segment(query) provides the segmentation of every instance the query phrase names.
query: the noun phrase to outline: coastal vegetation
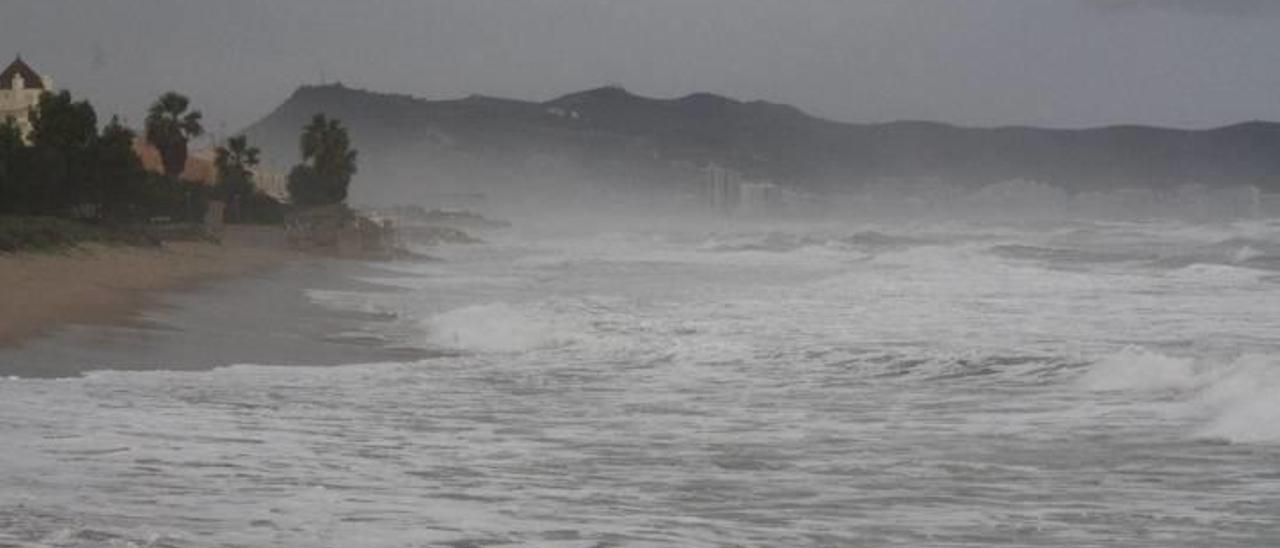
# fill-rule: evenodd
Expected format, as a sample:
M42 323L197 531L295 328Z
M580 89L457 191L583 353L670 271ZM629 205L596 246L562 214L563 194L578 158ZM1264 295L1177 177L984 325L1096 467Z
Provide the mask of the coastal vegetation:
M117 230L107 230L102 227L86 223L51 217L0 216L0 252L33 251L52 251L61 250L88 243L141 245L153 242L142 233Z
M161 155L161 174L147 171L137 149L138 136L114 117L99 128L97 113L88 100L74 98L69 91L43 94L31 112L31 131L25 136L13 119L0 120L0 251L57 249L88 242L150 244L162 239L189 239L195 232L193 225L203 219L210 200L226 200L230 222L279 223L283 217L283 205L254 187L252 169L258 165L258 151L242 136L234 137L218 150L215 185L184 178L190 139L202 134L201 113L190 109L189 99L175 92L164 93L150 108L145 127L145 140Z
M32 129L26 140L12 120L0 121L0 215L52 217L105 224L119 224L156 217L191 220L198 218L208 193L200 184L146 171L134 148L135 134L114 117L99 130L95 110L88 101L74 99L68 91L44 94L32 113Z
M253 168L260 166L259 149L249 145L246 136L240 135L228 139L225 145L217 148L215 154L216 183L214 189L215 196L227 205L227 222L277 224L283 220L283 205L257 188L253 181Z
M352 149L348 132L338 119L327 118L324 114L316 114L304 129L300 141L300 145L303 162L294 167L289 175L288 188L293 204L300 206L326 206L341 203L346 200L351 179L356 172L357 151Z
M175 92L167 92L160 97L150 106L146 120L146 140L156 148L162 157L164 175L173 178L179 177L186 167L189 141L203 134L203 128L201 124L202 115L200 111L189 110L189 98Z
M298 142L302 161L290 171L287 185L293 209L285 220L287 238L292 248L345 257L379 258L393 256L400 252L394 241L394 231L389 223L374 220L351 209L346 203L351 178L357 171L357 151L352 148L349 134L340 121L317 113L303 129Z
M175 92L164 93L150 105L141 137L114 117L102 125L91 103L66 91L44 93L30 111L30 129L26 134L14 119L0 120L0 252L59 250L86 243L155 245L163 241L210 238L208 213L212 202L224 203L221 220L232 223L288 225L292 241L309 242L318 248L384 249L391 240L390 227L358 215L345 204L352 178L357 170L357 155L346 127L336 118L318 113L301 129L298 140L302 161L289 172L287 188L292 203L287 206L257 187L263 153L244 135L233 136L214 149L212 158L200 156L194 161L190 143L204 134L203 117L186 96Z

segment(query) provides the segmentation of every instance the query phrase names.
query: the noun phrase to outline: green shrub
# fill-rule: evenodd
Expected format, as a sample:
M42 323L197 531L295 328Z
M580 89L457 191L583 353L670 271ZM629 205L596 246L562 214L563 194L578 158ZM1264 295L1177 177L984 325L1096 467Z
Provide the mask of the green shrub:
M80 221L49 217L0 216L0 252L58 251L87 243L95 243L143 246L153 246L160 244L160 235L141 228L133 227L99 225Z
M0 217L0 251L5 252L40 250L49 250L65 248L87 241L96 241L104 238L98 230L78 222L48 217Z
M239 204L239 211L237 222L249 224L265 224L278 225L284 221L285 213L285 207L280 201L260 191L256 191L243 197Z

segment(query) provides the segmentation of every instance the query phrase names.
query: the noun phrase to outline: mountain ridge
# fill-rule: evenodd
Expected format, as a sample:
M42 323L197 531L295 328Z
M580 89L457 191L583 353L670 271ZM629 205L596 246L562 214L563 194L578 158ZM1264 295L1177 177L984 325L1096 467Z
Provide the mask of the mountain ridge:
M1269 191L1280 191L1280 123L1251 121L1204 129L1183 129L1131 124L1065 129L1024 126L971 127L921 120L863 124L825 120L790 105L740 100L707 92L666 99L640 96L611 85L572 93L543 102L480 96L435 101L406 95L368 91L338 85L302 86L276 109L245 131L280 166L295 162L297 132L313 114L322 112L343 120L376 175L385 176L377 163L397 164L396 172L407 172L409 158L426 166L454 162L452 180L466 174L463 164L518 180L530 162L571 167L576 176L636 180L694 176L697 167L713 162L753 176L808 190L851 190L891 179L940 179L971 186L1016 179L1037 180L1075 191L1125 187L1163 188L1195 183L1214 185L1254 185ZM449 172L426 168L426 176Z

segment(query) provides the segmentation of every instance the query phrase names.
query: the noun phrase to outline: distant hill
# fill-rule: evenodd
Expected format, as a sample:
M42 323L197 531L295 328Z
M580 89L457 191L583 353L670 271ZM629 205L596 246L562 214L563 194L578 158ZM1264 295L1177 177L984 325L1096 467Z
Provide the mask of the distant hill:
M476 96L456 100L436 101L329 85L301 87L271 114L245 130L279 168L295 163L298 131L313 114L322 112L341 119L352 131L364 174L399 190L432 183L458 190L483 181L505 180L513 182L532 177L583 177L639 184L688 183L702 165L712 161L747 174L814 191L851 189L887 180L936 178L972 187L1017 178L1046 182L1075 191L1123 187L1163 188L1192 183L1226 185L1253 184L1270 191L1280 191L1280 123L1254 122L1207 130L1185 130L1132 126L1071 130L1024 127L968 128L929 122L851 124L819 119L790 106L761 102L745 102L710 94L695 94L675 99L646 98L612 87L589 90L542 103Z

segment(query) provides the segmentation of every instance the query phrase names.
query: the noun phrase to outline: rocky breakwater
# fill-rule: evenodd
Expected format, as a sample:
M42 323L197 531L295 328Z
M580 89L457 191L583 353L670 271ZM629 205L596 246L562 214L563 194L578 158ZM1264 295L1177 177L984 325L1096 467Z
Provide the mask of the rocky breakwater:
M355 259L392 259L406 253L398 242L396 229L392 221L361 214L342 204L302 209L289 213L285 220L286 236L290 248L307 253Z

